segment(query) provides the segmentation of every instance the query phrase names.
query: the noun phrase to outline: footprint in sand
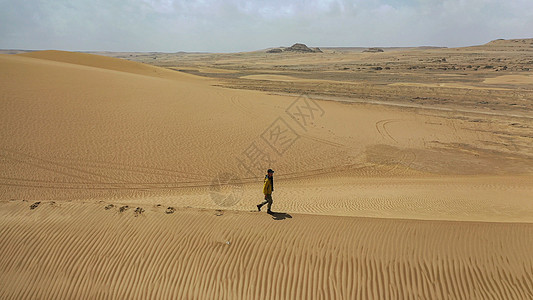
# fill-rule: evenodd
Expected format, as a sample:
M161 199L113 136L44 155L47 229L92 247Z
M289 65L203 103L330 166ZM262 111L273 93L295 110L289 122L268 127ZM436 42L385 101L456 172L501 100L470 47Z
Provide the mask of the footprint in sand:
M125 205L127 206L122 206L119 208L119 212L123 212L127 210L128 208L129 210L129 206Z
M137 207L134 212L135 216L136 217L145 212L145 210L143 208L139 207Z
M41 202L36 202L30 205L30 209L32 209L32 210L38 207Z
M221 210L216 210L215 216L222 216L223 215L223 211Z
M114 207L114 205L112 204L110 204L104 207L106 208L104 209L108 210Z
M168 207L165 212L167 214L171 214L175 212L175 208L173 207Z
M58 203L54 201L50 201L49 204L51 207L60 207L60 203L59 205Z

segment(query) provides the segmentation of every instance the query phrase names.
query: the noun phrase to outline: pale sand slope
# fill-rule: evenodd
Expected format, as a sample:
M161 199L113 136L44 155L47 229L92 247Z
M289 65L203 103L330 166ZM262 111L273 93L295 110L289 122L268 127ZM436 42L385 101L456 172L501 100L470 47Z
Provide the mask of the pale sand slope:
M292 103L306 98L273 96L258 92L222 89L211 85L217 82L136 63L90 55L47 51L14 56L0 55L1 144L0 149L0 240L4 255L1 262L0 298L91 298L91 293L118 298L179 295L189 298L300 298L304 297L383 298L533 298L531 245L533 232L531 137L523 136L510 146L490 122L474 122L411 110L368 105L350 105L328 101L308 102L322 109L302 127L285 112ZM249 212L261 198L261 174L267 166L276 169L275 210L291 212L292 217L275 222L270 216ZM269 125L280 117L298 138L281 154L265 145ZM245 159L254 144L267 153L273 161L251 175L240 168L237 159ZM103 210L108 203L143 207L147 211L135 219L132 209L120 214L117 209ZM212 188L214 183L235 177L231 185ZM221 204L227 206L223 216L212 216ZM174 214L164 215L167 205L178 208ZM35 200L44 202L33 211L28 208ZM238 197L231 203L225 198L229 193ZM498 221L507 223L472 223L467 221ZM427 221L384 219L423 219ZM372 216L379 219L356 218Z
M529 85L533 86L533 76L529 75L502 75L504 76L500 76L484 80L484 83L493 84L508 84L525 85Z

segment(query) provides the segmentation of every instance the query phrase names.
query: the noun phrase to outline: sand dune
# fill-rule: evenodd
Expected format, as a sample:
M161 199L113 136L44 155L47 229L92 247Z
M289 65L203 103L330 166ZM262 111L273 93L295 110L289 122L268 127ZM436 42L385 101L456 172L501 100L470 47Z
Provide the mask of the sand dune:
M491 78L486 79L484 82L490 84L500 84L529 85L533 85L533 76L529 75L530 76L522 75L501 75L503 76L499 76Z
M182 299L186 298L269 299L278 298L407 299L412 298L435 299L527 299L533 297L533 285L531 256L533 224L518 224L395 220L291 214L278 214L273 217L245 212L181 209L172 214L165 214L165 207L144 206L145 212L135 217L135 205L120 213L118 206L105 210L108 203L42 203L32 211L28 209L30 202L1 202L0 233L4 242L0 246L1 252L0 298L5 299L36 298L108 298L125 299L167 298Z
M241 76L240 79L259 80L273 81L292 82L307 82L320 84L329 83L336 83L338 82L333 80L315 79L304 79L291 76L284 75L270 74L259 74L255 75L251 75ZM361 84L363 83L354 81L352 82L346 82L346 84Z
M146 64L142 64L125 60L120 60L108 57L82 53L77 53L65 51L50 50L40 51L17 54L17 56L34 58L52 61L61 62L83 66L95 67L100 69L111 70L142 75L157 77L175 78L182 79L182 80L187 77L182 74L174 74L176 73L166 69L151 66ZM201 78L196 78L197 82Z
M465 89L469 89L490 90L505 90L509 91L510 89L501 88L487 87L478 87L474 86L455 83L445 83L435 84L413 83L394 83L390 85L393 86L410 86L431 87L441 87L450 88ZM490 83L485 80L484 83Z
M533 239L533 168L530 118L470 113L331 101L314 100L305 95L269 95L263 92L229 89L218 86L218 81L133 62L87 54L47 51L13 55L0 55L0 135L0 251L0 299L154 298L255 299L289 298L400 299L525 299L533 297ZM285 212L272 216L252 211L260 200L263 171L270 166L276 170L275 210ZM294 56L292 63L307 59Z

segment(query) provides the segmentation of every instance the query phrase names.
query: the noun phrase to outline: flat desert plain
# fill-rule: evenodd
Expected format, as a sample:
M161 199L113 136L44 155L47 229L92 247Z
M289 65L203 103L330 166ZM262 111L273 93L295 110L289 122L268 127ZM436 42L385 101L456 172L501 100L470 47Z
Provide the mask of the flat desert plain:
M0 54L0 299L533 299L533 39L492 41L486 45L462 48L400 48L372 54L356 48L324 48L322 53L257 52L222 54L188 53L85 53L41 51ZM273 214L257 211L256 205L262 201L263 178L267 168L275 169Z

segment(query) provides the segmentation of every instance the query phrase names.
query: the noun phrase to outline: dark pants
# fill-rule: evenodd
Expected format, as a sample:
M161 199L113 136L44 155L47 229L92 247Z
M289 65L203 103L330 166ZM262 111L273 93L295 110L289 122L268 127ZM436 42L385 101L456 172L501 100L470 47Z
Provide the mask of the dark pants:
M267 208L270 212L271 208L273 202L271 194L267 194L266 196L265 194L265 201L260 204L260 206L262 206L268 203Z

